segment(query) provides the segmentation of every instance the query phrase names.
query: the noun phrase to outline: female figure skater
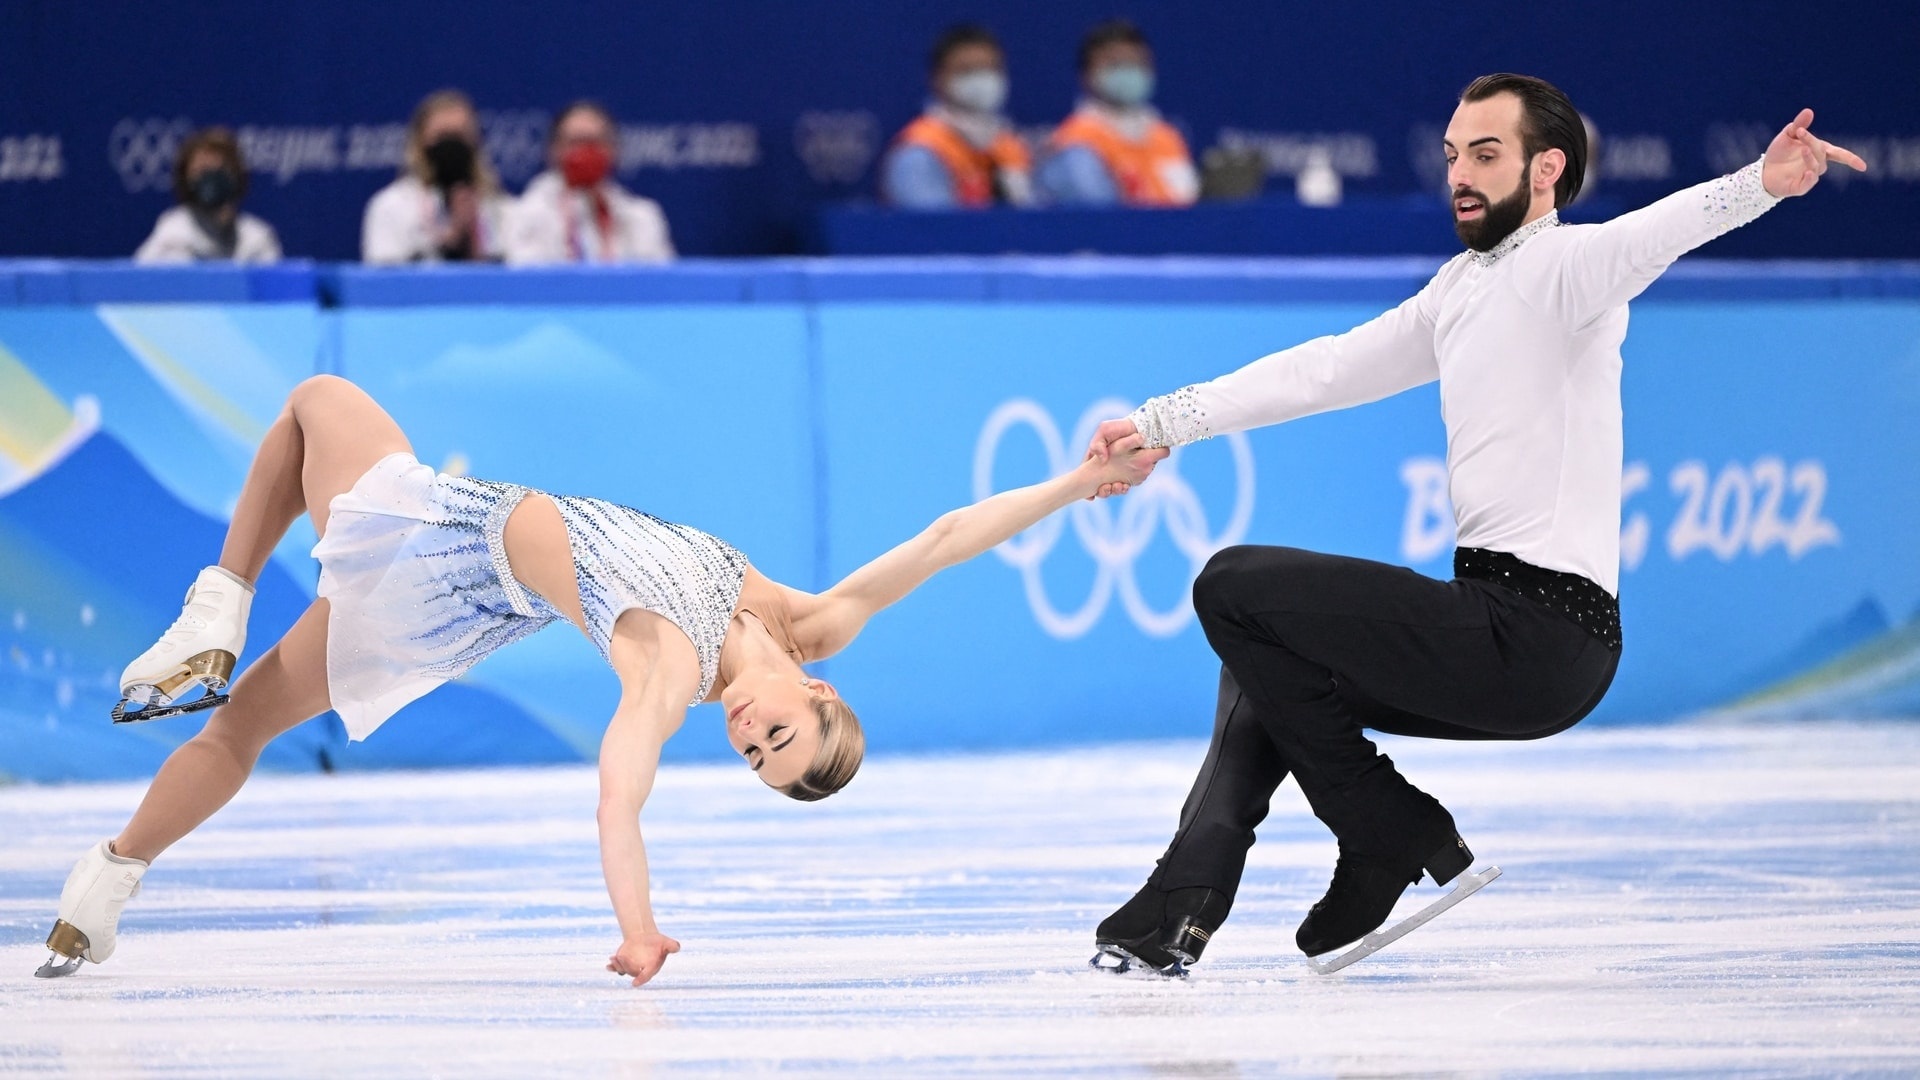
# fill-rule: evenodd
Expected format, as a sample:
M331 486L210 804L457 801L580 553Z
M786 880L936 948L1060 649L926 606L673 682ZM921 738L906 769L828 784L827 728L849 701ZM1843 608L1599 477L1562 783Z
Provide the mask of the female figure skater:
M604 875L623 940L606 967L640 985L655 975L679 944L659 931L652 914L639 814L652 786L662 745L680 727L689 703L722 702L729 741L763 782L798 800L819 800L849 782L864 755L862 728L833 685L804 676L801 665L840 652L876 612L898 601L938 570L966 561L1107 484L1137 484L1167 452L1123 441L1108 462L1089 459L1068 474L955 510L818 596L772 582L719 538L599 500L552 496L507 484L441 475L416 461L402 429L365 392L344 379L321 375L298 385L256 452L217 565L200 572L178 621L122 675L123 704L150 705L129 720L181 711L168 705L197 682L211 695L224 689L243 646L252 582L294 519L304 510L318 531L319 597L278 643L252 665L200 732L167 759L129 824L82 856L64 887L42 976L64 975L114 952L119 915L153 859L231 800L271 738L332 707L354 739L363 739L397 710L501 647L563 618L587 634L618 675L622 692L600 748L598 826Z

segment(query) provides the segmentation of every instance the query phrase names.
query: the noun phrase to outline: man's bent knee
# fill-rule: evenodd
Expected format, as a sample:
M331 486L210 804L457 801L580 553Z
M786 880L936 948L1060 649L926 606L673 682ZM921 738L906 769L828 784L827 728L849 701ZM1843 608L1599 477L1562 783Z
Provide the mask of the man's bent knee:
M1221 610L1242 592L1241 584L1245 579L1249 560L1247 553L1256 550L1252 545L1237 545L1222 549L1211 556L1195 580L1192 589L1193 602L1197 612L1204 614Z
M1211 557L1194 582L1193 595L1195 610L1204 617L1209 613L1228 611L1257 587L1267 590L1278 588L1284 591L1295 575L1307 568L1313 553L1285 547L1258 545L1236 545L1222 549Z

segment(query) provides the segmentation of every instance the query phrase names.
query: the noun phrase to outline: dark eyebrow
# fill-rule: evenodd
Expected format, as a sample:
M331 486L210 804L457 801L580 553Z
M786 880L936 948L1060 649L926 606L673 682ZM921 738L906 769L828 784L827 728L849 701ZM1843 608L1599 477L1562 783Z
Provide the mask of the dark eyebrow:
M1468 144L1469 148L1485 143L1501 143L1502 141L1499 137L1487 136L1472 141Z
M781 750L791 743L796 736L798 732L792 732L781 742L772 746L772 750L777 751Z
M764 762L764 754L759 761L755 761L750 749L747 751L743 751L742 755L748 760L751 771L758 772Z

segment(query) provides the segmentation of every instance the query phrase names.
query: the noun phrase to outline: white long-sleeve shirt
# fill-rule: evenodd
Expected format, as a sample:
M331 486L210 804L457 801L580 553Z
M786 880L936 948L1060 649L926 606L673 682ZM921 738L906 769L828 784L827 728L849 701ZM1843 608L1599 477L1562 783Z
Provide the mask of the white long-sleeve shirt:
M1414 297L1364 325L1263 357L1236 372L1150 400L1130 417L1152 446L1169 446L1369 402L1439 379L1451 494L1459 545L1506 552L1539 567L1582 575L1617 596L1623 443L1620 394L1621 346L1628 326L1628 304L1680 255L1756 218L1779 201L1765 192L1757 162L1740 171L1687 189L1601 225L1562 225L1552 212L1522 227L1488 253L1467 252L1446 263Z

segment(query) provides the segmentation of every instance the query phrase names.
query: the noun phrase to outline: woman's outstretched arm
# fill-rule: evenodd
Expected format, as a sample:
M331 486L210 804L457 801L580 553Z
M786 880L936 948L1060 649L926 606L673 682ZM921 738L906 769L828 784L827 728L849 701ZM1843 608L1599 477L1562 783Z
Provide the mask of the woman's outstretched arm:
M843 649L876 612L896 602L940 570L974 558L1070 504L1093 495L1104 484L1140 484L1169 450L1141 448L1144 440L1135 436L1114 443L1110 457L1103 461L1090 457L1072 471L1043 482L999 493L977 503L944 514L920 534L860 568L821 595L818 607L797 628L810 646L807 659L819 659Z
M678 642L664 640L651 613L629 612L616 626L611 649L613 664L622 681L622 698L602 740L599 759L600 794L597 817L603 872L623 941L606 966L608 970L632 978L635 987L645 983L662 969L667 955L679 951L679 943L659 931L650 905L650 879L639 817L655 780L662 745L683 722L687 703L698 683L698 661L683 636Z

